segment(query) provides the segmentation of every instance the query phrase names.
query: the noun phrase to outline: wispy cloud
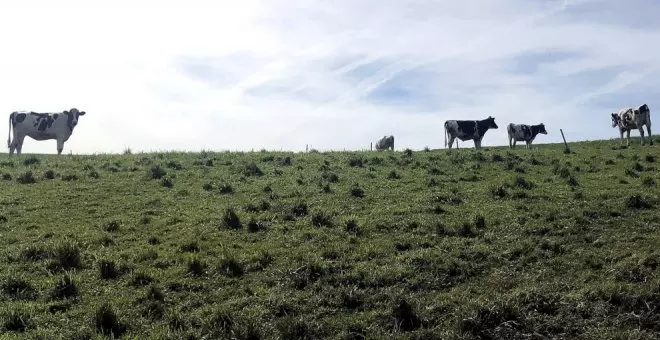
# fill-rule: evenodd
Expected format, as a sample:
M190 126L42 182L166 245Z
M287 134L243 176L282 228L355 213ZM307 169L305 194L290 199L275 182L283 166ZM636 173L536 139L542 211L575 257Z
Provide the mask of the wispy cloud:
M501 127L510 122L529 123L545 122L550 134L537 142L560 142L559 128L563 128L570 140L617 137L609 123L608 113L625 106L648 103L653 113L658 106L660 49L655 42L660 40L660 3L653 0L566 0L544 1L514 0L443 1L401 0L339 0L331 2L294 0L188 1L144 1L137 4L124 0L102 5L75 0L63 0L56 5L45 1L6 1L0 7L0 44L5 52L0 55L0 111L7 113L16 110L54 111L78 107L88 112L66 147L76 153L117 152L129 145L133 150L198 149L234 150L267 149L303 150L307 143L318 149L362 149L384 134L394 134L399 148L442 147L442 123L447 119L478 119L493 115ZM54 143L27 140L24 151L55 153ZM505 129L488 132L483 145L506 145Z

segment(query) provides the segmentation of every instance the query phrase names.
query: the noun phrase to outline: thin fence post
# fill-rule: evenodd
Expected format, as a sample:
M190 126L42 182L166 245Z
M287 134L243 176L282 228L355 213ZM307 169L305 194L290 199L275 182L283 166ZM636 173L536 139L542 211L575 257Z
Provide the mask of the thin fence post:
M565 137L562 129L560 129L560 130L562 137L565 147L565 153L570 153L570 148L569 148L565 139Z
M373 142L370 142L370 151L373 151Z

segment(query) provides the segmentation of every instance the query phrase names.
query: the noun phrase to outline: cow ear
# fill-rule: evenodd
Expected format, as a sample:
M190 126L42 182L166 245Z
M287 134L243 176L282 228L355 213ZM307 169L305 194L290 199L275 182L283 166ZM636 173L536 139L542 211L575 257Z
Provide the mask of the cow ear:
M86 112L84 111L80 111L79 114L79 116L85 115Z
M63 111L63 114L67 114L68 116L69 112L70 111L65 111L67 110Z

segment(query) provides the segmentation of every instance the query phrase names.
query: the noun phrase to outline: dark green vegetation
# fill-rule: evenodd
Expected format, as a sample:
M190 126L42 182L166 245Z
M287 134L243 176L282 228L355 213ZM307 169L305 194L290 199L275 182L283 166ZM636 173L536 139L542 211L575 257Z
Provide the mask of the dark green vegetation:
M425 339L492 338L648 339L660 337L660 201L658 192L660 143L642 147L636 138L627 149L618 149L618 140L572 144L572 154L564 154L562 145L539 145L533 150L492 148L477 152L471 149L403 152L285 153L170 153L125 155L0 157L0 329L4 338L85 339L112 333L127 338L170 338L308 339L415 338Z

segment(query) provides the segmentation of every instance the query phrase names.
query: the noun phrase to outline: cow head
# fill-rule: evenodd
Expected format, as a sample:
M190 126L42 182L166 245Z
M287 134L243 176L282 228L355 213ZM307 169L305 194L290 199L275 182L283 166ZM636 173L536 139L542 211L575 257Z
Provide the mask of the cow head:
M539 133L547 135L547 132L545 128L544 123L540 123L542 124L539 124Z
M490 116L485 120L487 124L488 129L489 128L498 129L498 127L496 123L495 122L495 118L494 118Z
M616 127L619 123L620 122L620 118L618 114L614 113L611 113L612 125L612 127Z
M84 111L80 111L76 108L73 108L68 111L64 111L63 113L67 116L67 124L70 128L72 130L78 124L79 118L79 117L84 115L87 113Z

